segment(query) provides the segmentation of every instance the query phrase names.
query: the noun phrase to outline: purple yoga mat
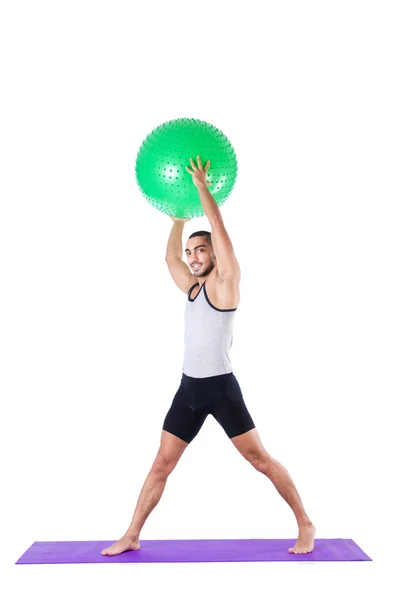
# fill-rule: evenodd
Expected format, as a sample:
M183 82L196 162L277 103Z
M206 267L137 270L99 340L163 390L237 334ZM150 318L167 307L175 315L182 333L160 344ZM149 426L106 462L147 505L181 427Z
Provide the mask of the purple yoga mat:
M240 562L263 561L371 561L372 559L361 550L352 539L317 539L312 553L304 555L288 554L288 548L294 546L296 539L200 539L198 540L141 540L141 549L134 551L130 551L114 556L101 556L101 550L112 545L116 541L76 541L54 542L34 542L15 564L60 564L83 563L122 563L127 562L136 563L147 562L151 563L178 562Z

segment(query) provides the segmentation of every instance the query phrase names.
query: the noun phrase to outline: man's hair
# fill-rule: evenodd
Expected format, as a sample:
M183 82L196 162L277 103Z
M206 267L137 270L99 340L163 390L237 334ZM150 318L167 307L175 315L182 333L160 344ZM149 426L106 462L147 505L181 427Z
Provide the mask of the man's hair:
M207 231L199 231L192 233L189 237L189 239L200 236L201 237L205 237L207 243L211 246L212 246L212 244L211 233Z

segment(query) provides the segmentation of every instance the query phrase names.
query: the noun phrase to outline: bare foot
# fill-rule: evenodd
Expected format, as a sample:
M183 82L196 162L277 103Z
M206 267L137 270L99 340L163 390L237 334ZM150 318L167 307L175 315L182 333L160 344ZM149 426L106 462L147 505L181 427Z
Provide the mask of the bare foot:
M307 524L299 527L299 532L298 539L293 548L289 548L287 552L297 554L301 554L312 553L314 546L314 541L316 530L315 526L311 523Z
M108 548L101 551L101 555L107 555L111 556L116 555L122 553L126 551L134 550L138 550L140 547L140 543L138 538L125 534L121 539Z

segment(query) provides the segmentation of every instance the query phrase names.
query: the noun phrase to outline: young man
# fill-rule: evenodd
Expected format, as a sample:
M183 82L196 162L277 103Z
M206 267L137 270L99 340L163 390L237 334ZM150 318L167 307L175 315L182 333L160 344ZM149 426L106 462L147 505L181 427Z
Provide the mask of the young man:
M146 519L160 500L168 477L174 469L185 449L198 433L209 413L219 422L234 445L244 457L254 468L268 477L294 512L299 530L297 542L288 552L298 554L313 552L315 528L304 509L301 499L287 470L265 450L244 401L238 381L234 375L228 352L232 344L234 315L239 303L240 268L235 256L232 244L224 225L219 208L207 188L206 176L209 168L209 160L204 170L199 156L196 164L190 159L192 170L187 167L198 190L204 211L212 226L212 233L201 231L191 234L185 251L192 274L182 259L182 233L185 219L175 219L168 243L166 259L172 277L179 288L187 294L185 317L185 350L181 383L164 421L159 450L139 496L131 524L123 537L109 548L102 550L102 555L113 555L140 548L139 536Z

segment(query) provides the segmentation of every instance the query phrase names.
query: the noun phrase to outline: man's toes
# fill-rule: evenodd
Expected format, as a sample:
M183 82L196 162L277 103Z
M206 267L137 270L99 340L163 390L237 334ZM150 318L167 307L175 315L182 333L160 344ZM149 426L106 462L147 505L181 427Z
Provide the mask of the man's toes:
M288 551L291 554L306 554L311 552L313 550L307 549L303 549L299 547L295 548L289 548Z

